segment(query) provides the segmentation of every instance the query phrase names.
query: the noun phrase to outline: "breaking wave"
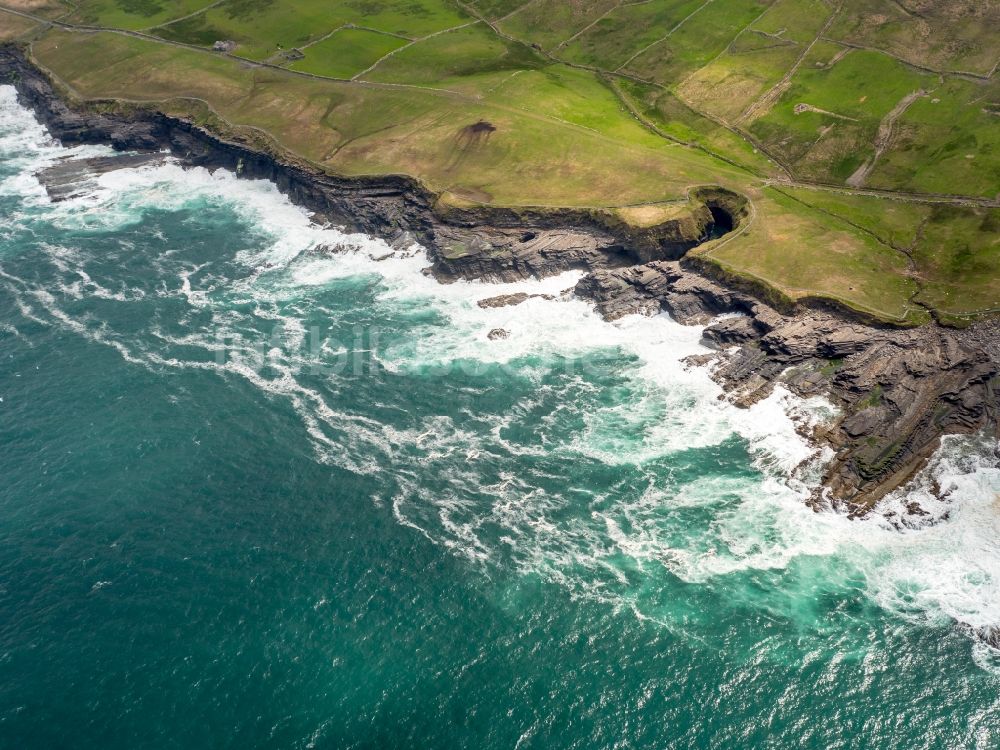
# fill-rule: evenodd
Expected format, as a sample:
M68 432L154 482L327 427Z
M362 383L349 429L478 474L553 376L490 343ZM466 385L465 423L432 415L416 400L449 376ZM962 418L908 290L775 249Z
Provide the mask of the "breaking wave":
M5 323L0 335L19 335L30 325L56 327L114 350L127 362L160 374L200 369L247 385L294 410L317 461L384 480L373 501L391 508L397 521L476 565L545 579L650 620L664 617L655 582L668 578L721 590L750 572L771 584L755 594L757 605L791 619L812 617L800 602L821 592L863 587L871 601L907 621L936 624L960 623L978 633L1000 624L1000 481L994 441L979 437L949 437L913 487L889 497L869 519L854 521L832 512L816 513L804 503L825 457L799 435L796 424L829 418L833 408L821 400L803 401L782 390L745 411L730 406L704 370L684 364L685 357L704 352L700 330L658 315L607 322L570 293L578 274L506 285L439 284L421 272L427 262L420 247L394 248L374 238L316 224L268 183L168 163L100 174L92 192L52 204L33 174L56 159L111 153L100 147L65 149L53 143L7 87L0 87L0 153L14 173L0 181L0 198L17 201L0 230L30 239L36 226L58 227L68 238L63 244L35 242L31 251L48 272L34 277L0 259L0 288L15 301L21 319ZM412 383L440 381L491 406L449 414L426 402L411 411L382 391L363 406L341 396L362 389L363 378ZM182 217L205 242L178 243L155 223L163 214ZM128 228L142 225L162 240L162 250L140 257ZM516 306L482 309L477 300L514 291L540 295ZM915 517L906 508L915 499L929 514ZM495 328L508 337L490 340Z

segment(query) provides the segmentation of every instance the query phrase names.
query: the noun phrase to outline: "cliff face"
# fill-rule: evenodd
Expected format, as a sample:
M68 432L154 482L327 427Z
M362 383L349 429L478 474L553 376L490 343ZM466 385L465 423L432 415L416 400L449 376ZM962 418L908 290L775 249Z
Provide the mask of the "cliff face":
M660 262L625 269L592 273L578 283L576 294L594 300L605 317L665 311L681 322L707 324L705 338L719 349L716 353L699 358L699 363L714 363L712 374L736 405L747 405L768 395L778 382L802 396L827 395L840 407L841 416L834 424L821 427L815 438L828 442L837 453L824 478L824 491L815 496L817 503L828 500L855 513L865 513L880 497L908 481L924 464L943 434L997 429L1000 362L1000 329L995 321L985 321L962 331L932 325L906 330L861 324L829 312L801 309L783 313L749 295L729 289L684 269L680 263ZM712 321L723 312L743 314Z
M616 267L646 260L679 258L697 242L712 218L707 208L693 211L693 222L672 221L642 230L630 229L625 223L585 210L510 209L485 206L466 208L439 205L435 195L407 176L342 178L264 152L259 145L220 140L190 122L139 107L127 114L74 107L56 93L47 78L32 66L15 46L0 46L0 81L15 85L22 103L32 109L52 134L64 143L108 143L118 150L169 151L187 165L228 169L245 177L270 180L296 203L316 212L324 219L397 242L416 239L433 251L434 271L441 280L483 278L499 281L511 281L568 270Z
M230 169L246 177L272 180L288 197L328 220L399 243L417 240L426 247L432 264L428 271L444 282L463 278L512 281L575 269L587 271L575 293L593 301L606 318L665 311L684 324L709 324L704 337L718 349L696 363L714 362L713 375L737 406L763 398L780 382L803 396L826 394L841 407L841 418L814 435L837 451L816 502L832 501L860 514L922 467L944 433L996 428L1000 329L990 320L960 331L933 326L904 330L861 323L835 311L794 307L765 291L756 295L713 281L682 257L718 219L738 223L746 206L741 197L718 188L693 191L694 209L686 221L670 221L640 231L590 211L537 211L479 207L442 209L434 195L409 177L340 178L274 156L248 144L219 140L191 123L140 108L126 115L72 108L14 47L0 47L0 81L15 84L22 102L34 110L55 137L66 143L109 143L119 150L169 151L187 165ZM720 313L742 313L715 321Z

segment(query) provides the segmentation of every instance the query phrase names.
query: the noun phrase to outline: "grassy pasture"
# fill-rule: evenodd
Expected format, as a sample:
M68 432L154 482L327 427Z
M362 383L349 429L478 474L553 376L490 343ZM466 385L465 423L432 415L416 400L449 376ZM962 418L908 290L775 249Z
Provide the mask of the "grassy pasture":
M838 298L859 309L883 318L914 323L926 320L926 312L909 302L918 290L916 283L907 276L907 259L903 254L862 233L838 217L817 212L804 211L801 203L773 189L765 189L753 197L757 216L748 230L733 241L720 240L705 246L703 253L732 271L758 278L780 289L793 298L816 296Z
M912 249L918 240L920 225L928 218L933 204L906 202L803 188L792 188L782 187L781 192L811 206L840 217L870 232L887 244L903 250Z
M735 123L755 100L781 81L804 53L809 43L813 42L832 11L819 0L778 0L765 13L733 40L726 50L708 64L691 74L677 89L678 94L698 110Z
M82 0L74 4L77 10L65 18L68 22L134 30L147 29L201 10L209 5L213 0Z
M912 256L912 276L921 289L915 298L945 314L959 316L1000 307L1000 280L996 271L1000 266L1000 209L975 208L926 203L909 203L893 200L824 192L817 190L782 188L783 193L867 230L884 242Z
M755 174L766 175L777 173L777 167L746 141L710 119L701 116L670 91L649 85L627 80L614 81L615 88L631 103L632 107L661 132L682 142L694 144L715 153L722 154Z
M1000 274L996 273L1000 265L1000 209L976 209L952 206L937 206L931 213L915 251L914 256L924 282L920 300L945 313L961 315L1000 308Z
M350 24L413 38L417 38L468 22L467 14L445 0L280 0L227 0L192 18L155 29L157 34L171 40L206 46L219 39L231 39L239 43L238 54L257 60L267 59L281 50L300 47L316 41L340 26Z
M673 148L632 118L623 115L624 107L615 94L592 73L559 65L551 65L541 69L522 72L510 78L487 97L489 101L513 107L521 107L629 143L643 144L651 148Z
M950 79L936 85L929 96L917 100L900 118L893 147L880 161L868 183L881 187L943 193L958 193L994 197L1000 194L1000 105L992 110L990 103L1000 103L1000 85L987 86L960 79Z
M833 12L831 7L819 0L777 0L766 13L752 25L751 30L762 34L805 45L813 41L823 25Z
M524 5L502 22L501 27L503 31L515 37L538 45L544 49L550 50L580 31L617 5L617 0L590 0L586 2L568 2L564 0L535 0Z
M35 54L85 97L153 101L197 97L231 125L269 134L276 143L302 157L342 174L407 173L423 179L430 187L505 205L604 206L612 195L615 204L653 202L682 197L689 185L708 181L736 185L745 174L698 151L671 146L634 123L608 133L551 117L530 107L480 101L472 96L303 78L279 70L248 67L228 58L110 34L75 34L52 32L35 46ZM470 137L465 128L482 120L490 122L497 130L484 138ZM85 70L74 63L81 58L96 61Z
M27 33L39 25L35 22L25 18L4 12L0 9L0 42L12 41Z
M624 65L623 70L643 78L667 85L680 82L685 75L708 63L725 50L728 45L745 29L760 17L774 0L713 0L693 11L679 25L668 30L669 36L652 46Z
M468 4L484 17L491 20L500 19L519 9L533 0L474 0Z
M917 3L899 3L892 0L845 0L844 8L828 34L834 38L886 51L915 64L942 71L965 71L983 75L989 73L998 62L996 34L1000 24L1000 4L994 0L943 0L921 3L909 13L904 6Z
M831 66L817 67L815 63L827 60L828 50L820 48L810 55L792 79L791 84L774 107L750 124L749 130L801 176L826 182L842 183L866 160L874 156L876 134L882 119L907 95L922 88L933 88L934 76L922 74L888 57L873 52L853 50ZM813 109L797 112L796 105L807 105Z
M294 61L288 67L294 70L336 78L348 78L368 68L389 53L407 44L406 40L398 37L360 29L343 28L324 39L303 49L304 59Z
M544 62L533 49L524 45L510 42L495 35L485 23L480 22L442 33L417 42L386 59L364 77L368 80L384 82L430 85L447 85L448 79L528 69L541 66Z
M650 3L623 5L599 20L560 50L561 56L574 62L599 67L606 70L615 70L646 48L663 39L688 16L704 4L704 0L654 0Z
M725 52L709 64L693 73L677 89L677 93L698 110L720 117L728 121L735 121L748 106L780 80L786 70L792 66L800 53L799 45L792 44L772 44L770 46L738 52Z

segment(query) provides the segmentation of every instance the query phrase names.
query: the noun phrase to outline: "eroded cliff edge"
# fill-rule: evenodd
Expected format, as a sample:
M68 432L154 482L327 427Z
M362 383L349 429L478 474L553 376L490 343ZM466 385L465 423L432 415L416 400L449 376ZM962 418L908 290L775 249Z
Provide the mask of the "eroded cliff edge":
M828 443L837 453L824 474L824 490L814 499L844 506L854 513L865 513L880 497L906 483L924 465L944 434L996 430L1000 328L995 320L984 320L962 331L931 324L909 330L854 322L838 312L803 306L781 311L743 292L733 290L671 262L657 262L618 271L592 273L578 283L577 293L595 301L603 314L610 319L634 312L666 311L682 323L708 324L704 335L719 351L698 358L701 364L713 363L712 375L735 404L748 404L768 395L779 382L803 397L826 395L841 409L837 422L818 428L814 438ZM740 313L718 319L719 313Z
M169 150L186 165L231 169L242 176L272 180L289 198L328 219L400 244L416 239L428 249L432 273L441 281L472 278L501 281L545 276L573 269L587 271L574 293L593 301L606 318L666 311L682 323L708 325L704 337L717 348L692 364L712 364L711 373L734 403L743 406L767 395L780 382L801 396L826 395L841 409L837 421L816 430L813 438L832 447L836 454L815 500L863 513L888 492L907 482L926 462L943 434L997 429L997 398L1000 387L1000 324L985 319L961 331L933 325L904 330L860 319L849 312L818 304L791 305L766 290L715 277L714 268L685 255L713 219L708 208L734 199L708 190L697 197L701 206L687 222L668 222L640 231L584 210L545 211L442 207L434 194L408 177L339 178L271 152L259 144L220 139L187 121L142 108L76 106L64 99L16 47L1 47L0 82L14 84L21 99L63 143L109 143L119 150ZM739 205L724 206L738 222Z

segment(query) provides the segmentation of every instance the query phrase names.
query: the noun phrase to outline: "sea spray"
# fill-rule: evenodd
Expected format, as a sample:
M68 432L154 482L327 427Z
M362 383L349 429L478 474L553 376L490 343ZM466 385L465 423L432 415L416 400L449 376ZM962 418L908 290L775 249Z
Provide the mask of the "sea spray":
M145 211L200 211L198 221L211 221L210 205L235 212L265 240L235 253L242 274L235 278L197 277L209 264L174 263L175 279L157 294L182 296L188 305L211 312L210 325L180 335L154 331L163 343L206 352L193 361L130 349L109 330L82 326L61 310L55 297L41 289L18 290L62 325L117 348L129 361L152 367L216 369L243 377L265 391L289 398L314 442L317 457L369 474L409 443L431 462L462 447L470 458L494 452L536 452L638 466L740 437L764 476L744 483L701 477L670 492L659 490L654 477L638 503L616 502L610 515L595 510L593 516L619 552L635 559L655 559L683 579L699 580L750 568L781 568L802 555L841 556L866 574L878 602L906 614L927 609L979 627L1000 621L1000 613L985 603L996 598L990 563L1000 560L1000 549L970 532L990 528L996 480L988 464L956 463L955 439L948 441L926 475L949 488L948 518L906 535L874 513L870 520L851 522L834 513L813 513L802 501L813 485L788 480L793 469L821 456L797 431L797 424L831 418L834 410L820 399L805 402L780 389L746 411L729 406L704 370L683 364L686 356L703 352L699 326L680 326L664 315L604 322L587 303L568 294L579 274L496 286L473 282L441 285L421 272L427 263L421 249L394 250L378 240L317 224L264 181L238 180L234 174L170 164L112 171L97 177L93 192L53 205L36 189L27 189L22 199L42 210L38 219L65 230L105 232L142 223ZM555 440L538 427L539 443L510 443L511 414L494 416L486 434L458 429L451 418L434 418L406 432L330 408L324 392L297 379L311 357L325 362L354 343L319 339L319 352L303 351L309 334L296 306L304 291L352 278L374 285L374 300L412 321L405 338L386 333L384 349L367 352L387 372L445 374L453 367L472 372L495 364L539 389L538 402L547 413L535 415L531 403L517 405L515 416L549 419L587 395L591 406L577 417L580 430ZM28 185L41 163L102 151L100 147L61 149L3 89L3 150L21 154L6 185ZM698 553L657 541L663 519L658 509L690 503L712 505L728 494L741 498L712 520ZM142 288L111 290L91 278L79 249L44 243L40 249L64 279L61 295L128 302L146 296ZM490 548L475 536L472 521L456 523L456 504L473 516L484 509L458 499L422 498L438 515L431 537L485 560ZM545 526L546 494L519 481L495 486L497 493L519 495L527 525ZM250 306L253 317L280 332L260 342L231 322L233 304ZM475 303L484 297L518 292L539 295L513 307L481 308ZM532 544L513 505L506 499L498 508L509 530ZM941 578L907 583L920 555L934 556L935 565L919 566ZM939 550L961 538L960 549L988 555L984 564ZM585 373L588 368L626 391L615 400ZM398 516L423 493L404 484L395 508ZM510 331L507 339L489 342L484 334L495 327ZM904 505L910 499L897 492L884 506ZM582 547L572 554L578 563L594 551ZM535 563L545 552L537 550L523 554ZM913 490L928 505L927 488ZM545 382L559 368L572 370Z
M550 716L580 728L570 746L611 746L604 734L583 727L589 711L608 732L697 746L737 742L846 746L840 730L857 720L881 747L918 747L931 729L949 746L988 746L997 713L995 655L977 636L1000 619L995 572L1000 569L993 440L950 437L912 488L891 495L870 518L855 520L807 505L826 456L799 433L835 414L822 399L803 401L780 389L746 411L729 405L706 372L683 361L703 351L701 329L658 316L606 321L570 293L578 274L508 285L434 282L421 248L394 249L376 239L317 224L269 184L172 163L106 173L86 195L52 204L33 175L44 163L90 151L60 148L0 87L0 355L0 415L8 461L2 553L7 730L38 739L49 724L41 707L67 696L63 713L82 737L101 737L103 720L140 738L168 714L174 738L214 720L231 734L293 746L312 736L353 740L372 728L371 715L408 723L419 745L513 746L524 733L558 746ZM419 717L443 712L488 718L483 737L458 720L425 725ZM546 294L512 307L482 309L479 299L517 291ZM100 710L73 711L97 693ZM246 728L246 703L262 724Z

